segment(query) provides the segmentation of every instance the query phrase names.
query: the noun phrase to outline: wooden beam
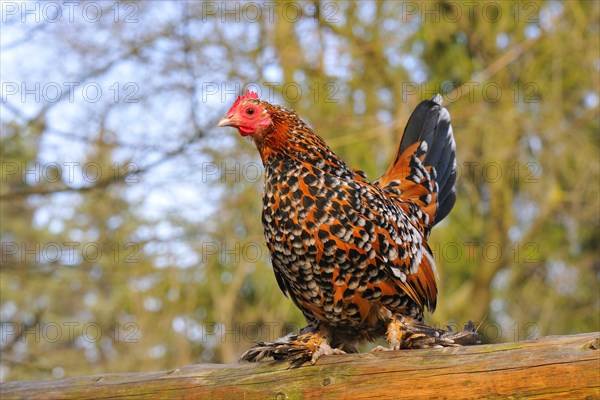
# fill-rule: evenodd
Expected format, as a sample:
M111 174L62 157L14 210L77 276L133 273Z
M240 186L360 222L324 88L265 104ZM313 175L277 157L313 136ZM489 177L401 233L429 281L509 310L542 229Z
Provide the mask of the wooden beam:
M161 372L97 375L50 381L26 381L5 383L0 389L1 399L79 399L83 398L106 399L130 398L155 399L300 399L308 398L333 399L345 398L358 399L473 398L522 398L545 399L552 397L569 398L600 398L600 332L566 336L547 337L531 341L455 348L416 350L322 357L315 366L306 364L293 370L285 364L270 362L225 365L211 364L199 364Z

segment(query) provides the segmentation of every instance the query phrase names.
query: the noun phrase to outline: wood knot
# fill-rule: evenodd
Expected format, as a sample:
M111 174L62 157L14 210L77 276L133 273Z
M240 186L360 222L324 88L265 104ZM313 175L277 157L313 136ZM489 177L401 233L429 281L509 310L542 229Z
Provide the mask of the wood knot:
M333 383L333 379L328 377L323 380L323 386L327 386Z
M599 350L600 348L600 337L597 337L589 342L588 342L581 346L582 349L587 350Z

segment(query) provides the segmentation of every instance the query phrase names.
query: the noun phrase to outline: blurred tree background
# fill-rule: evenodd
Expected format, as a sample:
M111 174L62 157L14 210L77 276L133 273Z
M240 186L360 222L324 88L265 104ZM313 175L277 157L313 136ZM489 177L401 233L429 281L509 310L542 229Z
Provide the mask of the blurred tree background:
M197 362L233 362L256 340L271 340L304 325L301 315L277 288L263 241L261 219L262 166L255 148L232 131L214 126L242 90L257 89L263 99L296 109L349 165L377 178L390 162L408 116L419 101L441 92L453 119L459 167L458 200L451 215L435 229L431 240L440 273L440 295L437 312L428 319L431 324L460 324L473 319L488 341L511 341L548 335L600 330L599 187L600 5L597 1L433 2L318 1L279 3L233 2L61 2L2 2L1 205L0 299L1 339L0 380L44 379L93 373L160 370Z

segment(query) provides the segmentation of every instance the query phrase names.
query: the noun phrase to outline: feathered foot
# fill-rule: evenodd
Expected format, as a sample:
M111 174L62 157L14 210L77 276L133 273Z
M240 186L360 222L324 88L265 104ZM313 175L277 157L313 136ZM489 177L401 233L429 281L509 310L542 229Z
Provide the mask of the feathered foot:
M314 331L305 328L298 334L291 334L279 339L274 342L260 342L242 355L241 361L257 362L267 357L271 357L275 360L282 361L288 361L293 367L297 367L309 360L314 365L322 355L347 354L343 350L331 347L327 338L320 330Z
M371 351L382 351L406 349L438 348L443 347L454 347L478 344L483 340L482 336L477 333L471 320L466 324L462 331L454 333L449 329L448 331L435 328L419 322L407 319L403 317L398 317L388 324L387 339L390 344L389 349L382 346L378 346Z

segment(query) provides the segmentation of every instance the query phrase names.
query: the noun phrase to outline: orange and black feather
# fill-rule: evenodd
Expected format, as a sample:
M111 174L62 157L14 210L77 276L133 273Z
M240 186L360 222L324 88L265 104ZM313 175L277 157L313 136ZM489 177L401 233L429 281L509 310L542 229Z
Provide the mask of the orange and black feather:
M371 339L385 331L385 325L394 314L419 317L425 308L434 311L437 293L434 261L426 241L431 227L447 214L455 201L454 184L456 173L453 138L448 114L437 97L421 103L410 118L400 143L397 155L389 169L378 181L371 183L363 173L352 170L293 112L256 99L249 100L263 106L273 120L271 133L255 140L265 168L266 181L263 202L263 225L277 281L280 287L303 312L309 323L336 327L336 331Z

